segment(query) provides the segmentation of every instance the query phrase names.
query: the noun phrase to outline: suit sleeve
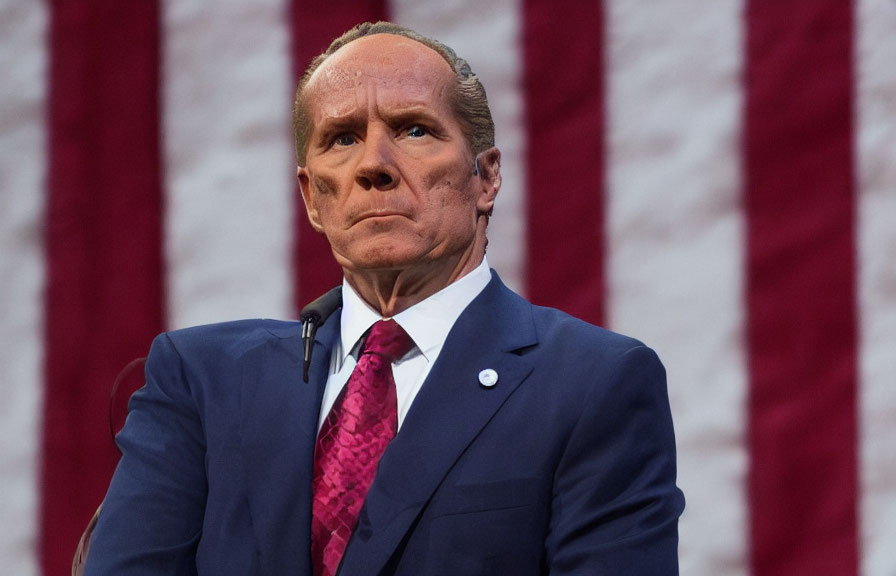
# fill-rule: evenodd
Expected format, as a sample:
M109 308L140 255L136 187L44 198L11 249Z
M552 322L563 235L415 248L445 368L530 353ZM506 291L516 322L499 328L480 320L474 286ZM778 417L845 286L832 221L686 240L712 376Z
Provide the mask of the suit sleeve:
M663 366L653 351L642 345L628 350L611 370L608 379L602 378L590 390L583 409L562 455L554 479L551 526L546 545L551 575L616 576L636 574L640 576L672 576L678 574L678 546L677 523L684 506L684 499L676 484L675 445Z
M146 385L132 396L126 423L117 440L123 454L108 490L92 540L86 564L86 575L191 575L196 573L195 554L202 528L207 488L204 463L205 441L196 400L190 388L181 358L168 335L162 334L154 341L146 365Z

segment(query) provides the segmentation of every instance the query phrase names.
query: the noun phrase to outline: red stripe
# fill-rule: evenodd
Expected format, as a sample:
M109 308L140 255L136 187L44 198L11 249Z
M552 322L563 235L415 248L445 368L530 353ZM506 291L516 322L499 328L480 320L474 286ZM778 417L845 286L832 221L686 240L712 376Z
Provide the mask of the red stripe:
M526 120L528 136L527 151L527 261L527 297L536 303L555 306L594 323L604 322L604 111L603 16L601 3L572 0L526 0L524 26Z
M324 9L320 3L313 0L293 0L292 7L293 68L294 78L298 79L314 57L324 51L332 40L355 25L362 22L388 19L386 0L337 0L327 3ZM332 255L325 237L313 230L308 221L300 195L297 190L297 207L296 220L297 237L293 252L294 256L296 308L300 308L342 281L342 273Z
M856 496L857 488L856 358L853 127L852 3L835 0L750 1L747 13L746 205L748 222L748 312L750 388L749 437L752 464L749 479L753 576L856 575L858 563Z
M49 182L46 247L47 264L44 434L41 493L40 560L44 574L68 574L77 541L108 486L116 456L109 430L109 394L117 373L133 358L144 355L154 334L162 330L163 306L160 220L161 208L157 88L159 77L158 9L155 2L121 2L117 0L98 0L94 2L52 2L51 31Z

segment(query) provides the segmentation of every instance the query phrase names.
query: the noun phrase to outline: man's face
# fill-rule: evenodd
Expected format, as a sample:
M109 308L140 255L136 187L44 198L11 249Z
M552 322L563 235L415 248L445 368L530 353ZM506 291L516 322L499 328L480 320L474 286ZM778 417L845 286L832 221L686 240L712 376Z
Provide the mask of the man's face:
M499 185L497 150L488 155L488 170L494 170L494 178L481 178L474 173L474 159L449 103L455 80L450 66L437 52L408 38L382 34L356 39L329 57L308 82L305 93L311 123L306 164L297 173L312 226L326 235L338 262L349 271L449 268L478 263L484 245L485 219L478 214L490 211Z

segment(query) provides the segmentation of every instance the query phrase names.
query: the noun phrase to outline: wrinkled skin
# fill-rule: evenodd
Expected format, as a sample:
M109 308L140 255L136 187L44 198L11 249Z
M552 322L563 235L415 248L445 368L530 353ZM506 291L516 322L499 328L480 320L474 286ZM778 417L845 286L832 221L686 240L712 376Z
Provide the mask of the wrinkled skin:
M333 54L316 71L305 88L312 125L305 166L298 167L298 180L312 226L327 237L334 255L348 280L367 303L387 317L406 309L471 271L481 262L485 250L487 221L500 185L500 152L494 147L474 157L453 114L449 98L455 79L451 67L437 52L408 38L382 34L356 39Z

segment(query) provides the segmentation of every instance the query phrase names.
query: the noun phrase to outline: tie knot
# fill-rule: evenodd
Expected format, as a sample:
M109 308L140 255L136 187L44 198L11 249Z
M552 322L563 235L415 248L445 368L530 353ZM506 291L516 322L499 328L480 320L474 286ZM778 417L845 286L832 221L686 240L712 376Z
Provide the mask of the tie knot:
M401 326L393 320L380 320L373 325L360 353L374 353L382 356L392 362L406 354L414 345L413 341Z

